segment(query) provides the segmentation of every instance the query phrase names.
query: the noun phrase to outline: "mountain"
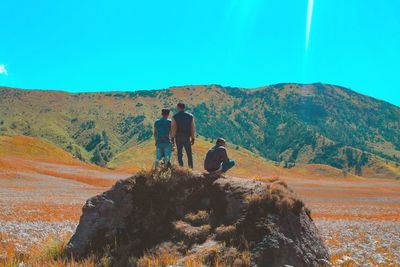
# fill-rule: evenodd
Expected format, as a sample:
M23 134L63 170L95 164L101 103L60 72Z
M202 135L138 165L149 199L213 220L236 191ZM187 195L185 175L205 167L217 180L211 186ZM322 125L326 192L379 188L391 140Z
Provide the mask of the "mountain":
M162 107L174 108L178 101L184 101L195 116L199 135L211 142L221 135L227 138L231 143L249 150L285 167L291 167L297 164L325 164L359 175L393 177L399 177L400 149L400 107L363 95L342 87L318 83L305 85L292 83L274 85L252 89L233 88L216 85L173 87L168 89L145 91L123 92L85 93L74 94L57 91L23 90L0 87L0 135L25 135L43 138L70 152L79 159L104 165L116 159L119 154L151 138L153 121L157 118Z

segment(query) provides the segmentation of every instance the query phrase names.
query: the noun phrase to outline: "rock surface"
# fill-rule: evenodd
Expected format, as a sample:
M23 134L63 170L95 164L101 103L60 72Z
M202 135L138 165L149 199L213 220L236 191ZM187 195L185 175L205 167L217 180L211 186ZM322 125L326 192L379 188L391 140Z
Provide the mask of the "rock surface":
M268 182L242 179L230 177L224 178L178 169L165 171L155 171L148 173L140 173L130 178L117 182L112 189L90 199L86 203L78 226L65 251L67 255L82 258L94 254L102 257L106 256L112 266L140 266L140 257L149 252L156 254L167 247L179 255L177 266L184 266L185 259L195 256L207 266L213 266L216 261L216 254L225 263L237 266L319 266L329 258L328 252L319 236L318 231L309 215L309 210L281 180L272 180ZM212 246L214 249L212 253L206 249Z

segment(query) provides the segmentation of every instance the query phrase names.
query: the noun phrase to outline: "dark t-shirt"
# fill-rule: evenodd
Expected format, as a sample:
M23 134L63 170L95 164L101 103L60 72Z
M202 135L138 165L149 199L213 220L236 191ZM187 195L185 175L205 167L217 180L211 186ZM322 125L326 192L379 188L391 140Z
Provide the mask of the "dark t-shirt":
M176 123L176 138L179 139L188 140L191 134L192 125L193 121L193 115L187 112L177 112L173 117Z
M204 162L204 169L211 172L219 169L221 165L221 163L227 163L229 160L226 149L224 146L215 146L208 151Z

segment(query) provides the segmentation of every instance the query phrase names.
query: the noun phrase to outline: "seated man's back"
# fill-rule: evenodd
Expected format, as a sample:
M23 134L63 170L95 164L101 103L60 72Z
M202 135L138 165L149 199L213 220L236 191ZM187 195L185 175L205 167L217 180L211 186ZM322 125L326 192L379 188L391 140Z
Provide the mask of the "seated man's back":
M210 149L207 153L204 164L204 167L207 171L212 172L217 170L221 167L221 163L229 161L225 147L221 146L214 146L214 147Z
M234 161L229 159L227 153L227 151L225 147L225 141L223 138L219 138L217 141L216 145L209 150L206 155L206 157L204 163L204 167L208 172L212 172L219 171L225 172L235 165Z

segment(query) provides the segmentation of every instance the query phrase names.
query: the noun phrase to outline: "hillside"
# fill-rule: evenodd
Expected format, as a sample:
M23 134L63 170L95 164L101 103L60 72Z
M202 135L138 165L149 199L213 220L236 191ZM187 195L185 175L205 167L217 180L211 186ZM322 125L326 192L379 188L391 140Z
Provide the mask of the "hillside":
M29 160L35 160L45 162L55 162L67 164L79 163L82 164L82 163L73 158L71 154L62 149L40 139L26 136L0 136L0 157L12 157Z
M111 186L117 179L126 177L128 174L119 172L111 171L101 167L83 162L75 158L69 153L54 145L41 139L27 136L0 136L0 180L2 180L4 187L10 186L9 182L13 185L14 181L18 185L22 181L25 186L34 188L44 186L48 186L54 190L58 185L54 185L58 180L63 179L82 183L86 185L99 186ZM66 180L61 183L67 183ZM63 186L58 187L65 189ZM8 182L5 185L4 181Z
M278 163L282 166L291 167L295 164L325 164L341 169L346 173L368 176L398 177L400 173L400 108L390 104L338 86L319 84L304 85L296 84L280 84L254 89L244 89L216 86L218 85L174 87L163 90L146 91L72 94L64 92L50 91L22 90L7 88L0 88L0 135L25 135L43 138L70 152L77 158L103 165L116 160L116 156L151 137L152 124L162 107L174 107L179 100L187 103L191 112L196 116L198 133L210 141L220 136L227 138L230 142Z
M142 169L147 169L153 165L155 152L155 146L153 140L149 141L146 141L138 145L131 147L119 154L109 163L109 167L126 172L131 172L133 173ZM228 144L228 148L229 156L237 161L239 165L235 166L237 176L241 172L249 175L248 170L253 170L260 174L263 173L267 173L271 175L276 175L287 170L274 165L274 162L265 159L243 148L241 148ZM200 171L203 170L203 163L204 157L208 150L213 144L201 138L199 138L193 147L193 153L195 169ZM173 153L172 157L172 161L176 162L176 153ZM185 165L187 162L185 156L184 157ZM258 171L256 166L260 168Z
M300 164L290 169L279 166L276 162L270 161L246 149L230 144L227 145L229 156L237 162L236 166L229 171L229 174L238 177L243 177L261 179L271 177L307 177L316 176L321 173L326 177L342 177L343 175L341 171L335 168L326 165L308 164ZM111 168L124 173L133 173L145 169L149 170L154 161L155 149L154 141L145 141L145 142L129 148L116 156L108 165ZM201 138L198 139L193 147L194 169L198 171L203 171L203 163L205 155L209 148L214 144ZM175 153L173 153L172 161L176 162ZM186 159L184 155L185 164Z

